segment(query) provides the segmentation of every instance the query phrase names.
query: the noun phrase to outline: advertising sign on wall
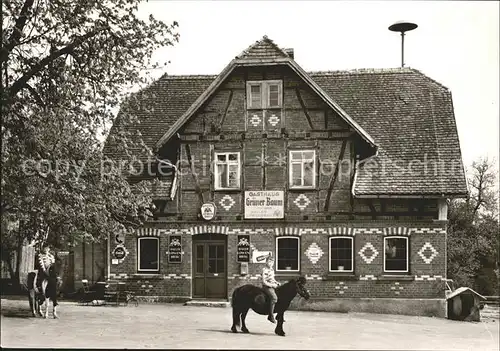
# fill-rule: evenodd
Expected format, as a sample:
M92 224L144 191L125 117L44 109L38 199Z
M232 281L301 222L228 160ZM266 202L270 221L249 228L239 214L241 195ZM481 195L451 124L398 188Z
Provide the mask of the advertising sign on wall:
M284 191L245 191L244 217L247 219L284 219Z
M114 249L113 254L113 255L117 260L124 259L126 255L126 253L125 248L122 246L118 246Z
M312 264L316 264L323 255L323 251L317 244L313 242L308 248L305 253L306 253L307 258L308 257Z
M249 262L250 260L250 236L248 235L238 235L237 254L237 261L240 262Z
M129 252L128 251L124 245L117 245L114 249L112 253L112 264L117 264L122 263L127 256Z
M179 235L171 235L170 237L169 235L168 252L168 262L171 263L181 263L182 261L182 249L181 236Z
M271 254L271 251L261 251L253 250L252 253L252 263L264 263L266 262L266 258Z
M206 203L201 206L201 212L202 218L208 221L212 220L215 216L216 212L216 207L214 203Z

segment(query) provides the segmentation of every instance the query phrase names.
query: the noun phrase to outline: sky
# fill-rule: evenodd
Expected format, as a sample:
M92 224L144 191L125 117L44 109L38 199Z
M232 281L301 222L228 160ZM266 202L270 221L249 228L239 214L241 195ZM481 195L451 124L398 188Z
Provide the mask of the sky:
M479 157L494 158L498 168L499 149L499 1L489 1L325 1L171 1L151 0L139 7L141 17L151 14L167 23L179 22L180 41L175 46L157 50L154 59L171 61L166 67L153 75L218 74L236 56L249 46L266 35L281 47L293 48L296 62L307 71L345 70L367 68L396 68L401 66L401 34L387 30L391 24L403 20L416 23L418 28L405 34L405 66L417 69L447 87L452 93L456 119L464 164L468 166Z

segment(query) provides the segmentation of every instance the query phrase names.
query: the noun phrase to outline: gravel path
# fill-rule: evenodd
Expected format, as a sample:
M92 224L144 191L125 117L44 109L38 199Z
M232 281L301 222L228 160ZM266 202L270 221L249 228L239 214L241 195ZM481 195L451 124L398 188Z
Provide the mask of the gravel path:
M27 301L2 299L1 332L1 347L100 348L155 348L266 349L342 349L455 350L499 350L499 323L490 319L480 323L459 322L436 318L356 313L345 314L320 312L290 311L285 314L286 322L284 326L287 337L279 337L274 334L274 327L262 316L249 312L247 319L247 325L252 334L232 334L229 329L232 323L230 308L187 306L176 304L141 304L137 307L83 306L63 301L59 309L60 319L31 318Z

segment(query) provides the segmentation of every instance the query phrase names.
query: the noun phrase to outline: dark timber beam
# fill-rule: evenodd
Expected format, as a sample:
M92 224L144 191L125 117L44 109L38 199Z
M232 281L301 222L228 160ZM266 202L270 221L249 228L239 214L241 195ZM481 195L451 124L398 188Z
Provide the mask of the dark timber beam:
M325 212L328 211L329 207L330 200L334 185L338 176L341 161L344 157L346 147L348 139L344 139L342 143L341 150L338 159L336 167L331 179L330 180L329 188L327 194L325 201L324 210Z
M372 218L372 219L376 219L377 215L377 212L373 204L373 201L371 200L367 200L368 207L369 207L371 212Z
M190 167L192 176L195 183L195 188L199 198L200 202L200 206L205 202L203 196L200 185L199 184L199 180L197 175L194 169L194 167L192 163L192 156L189 144L185 144L186 150L186 154L188 159L189 167Z
M227 113L232 101L233 95L233 90L230 90L230 91L227 103L225 107L225 109L220 121L219 122L218 129L217 127L219 134L221 130L226 117Z
M310 129L314 129L313 128L311 117L310 117L304 102L300 93L299 87L295 89L296 94L301 106L304 113L307 119Z

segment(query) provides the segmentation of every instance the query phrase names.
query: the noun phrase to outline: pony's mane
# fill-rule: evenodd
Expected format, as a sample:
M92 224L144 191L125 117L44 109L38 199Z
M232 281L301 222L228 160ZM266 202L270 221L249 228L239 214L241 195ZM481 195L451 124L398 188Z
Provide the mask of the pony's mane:
M279 287L277 288L279 288L286 285L288 286L289 285L294 284L301 280L303 280L305 283L305 277L299 276L301 277L296 277L291 279Z

